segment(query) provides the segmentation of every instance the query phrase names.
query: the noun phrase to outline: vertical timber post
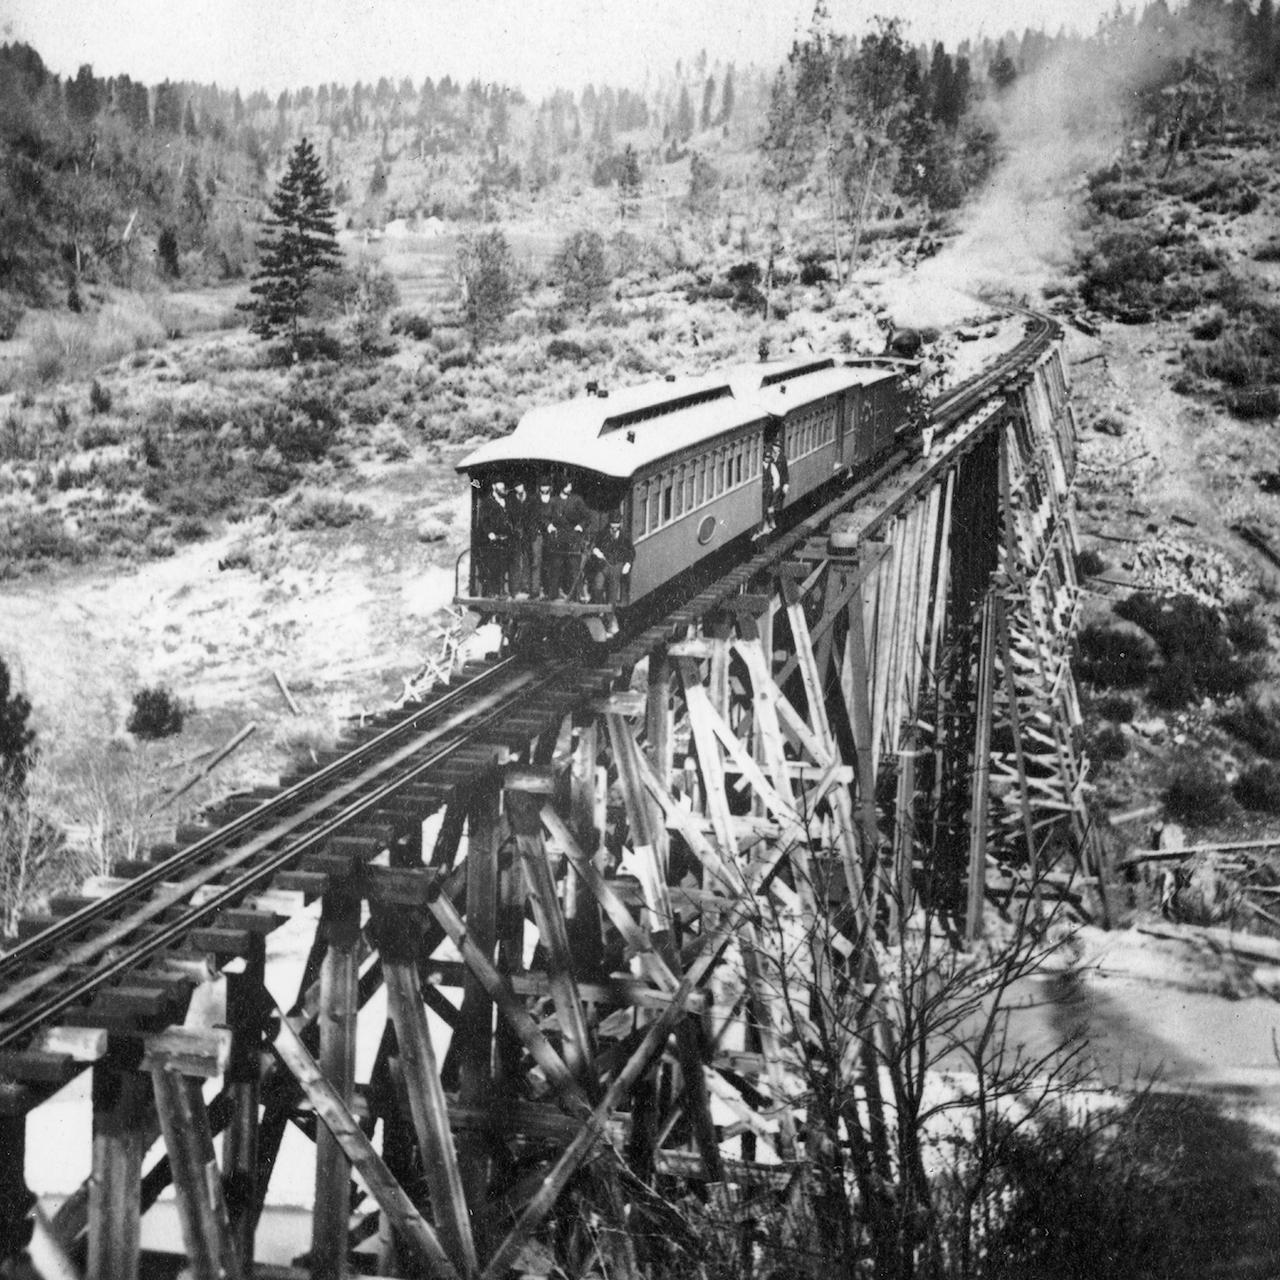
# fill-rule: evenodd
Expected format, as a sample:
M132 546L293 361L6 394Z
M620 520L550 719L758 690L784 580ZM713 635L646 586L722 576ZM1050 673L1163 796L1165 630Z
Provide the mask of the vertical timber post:
M87 1274L91 1280L136 1280L139 1268L141 1167L149 1136L147 1119L151 1106L151 1081L146 1074L121 1068L108 1060L94 1065L92 1082L93 1116L92 1174L90 1184Z
M243 1272L231 1234L231 1227L216 1160L210 1123L199 1080L156 1064L151 1072L156 1107L170 1160L189 1272L193 1280L239 1280Z
M223 1135L222 1154L224 1187L232 1233L240 1256L246 1267L253 1259L258 1189L260 1077L263 1040L263 1012L268 1006L262 997L265 968L265 940L262 935L253 935L252 948L241 972L228 973L226 995L227 1016L231 1032L231 1049L224 1081L230 1105L230 1118Z
M497 937L497 908L500 832L500 788L496 778L481 779L469 798L466 868L466 934L489 963L494 959ZM464 978L463 995L454 1041L459 1075L459 1101L465 1106L484 1109L492 1102L493 1074L494 1008L492 998L479 978L469 967ZM458 1154L462 1180L468 1204L483 1204L488 1188L490 1159L484 1138L469 1136L461 1142ZM485 1252L482 1240L476 1245Z
M996 613L992 595L988 594L983 603L981 617L981 637L979 649L973 765L971 773L972 799L970 813L968 878L965 929L966 942L972 944L982 935L987 854L990 757L996 662Z
M0 1115L0 1156L3 1160L3 1168L0 1172L0 1266L26 1249L33 1235L34 1223L31 1214L36 1199L27 1186L25 1179L26 1145L26 1118L24 1114L10 1115Z
M356 1028L358 1008L358 956L361 898L343 889L330 889L324 898L320 928L327 946L321 968L320 1023L320 1068L346 1107L350 1108L354 1097ZM316 1172L311 1264L313 1280L343 1280L346 1274L349 1245L348 1226L351 1204L350 1158L326 1125L316 1125Z

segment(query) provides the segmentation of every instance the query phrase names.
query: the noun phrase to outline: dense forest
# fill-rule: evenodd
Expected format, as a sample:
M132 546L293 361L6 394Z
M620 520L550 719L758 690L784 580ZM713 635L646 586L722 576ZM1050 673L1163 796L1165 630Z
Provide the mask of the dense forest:
M83 65L73 77L59 77L25 44L0 45L0 336L11 330L23 305L82 306L86 284L148 285L178 278L195 283L243 277L252 267L256 225L291 146L308 135L324 162L344 225L377 228L396 218L500 222L592 188L617 190L616 216L640 216L675 194L684 215L710 215L807 191L839 222L856 228L846 251L857 257L857 230L865 218L952 208L988 173L1000 151L992 106L1049 63L1065 58L1096 67L1101 49L1131 53L1123 73L1152 101L1188 75L1189 50L1197 49L1195 74L1227 90L1275 86L1280 31L1271 0L1197 0L1173 12L1159 0L1137 17L1118 13L1088 38L1034 31L947 48L912 46L898 21L881 20L861 39L835 32L819 4L810 30L777 72L710 63L704 53L649 91L596 85L530 102L517 88L444 78L309 86L276 97L192 83L144 84Z

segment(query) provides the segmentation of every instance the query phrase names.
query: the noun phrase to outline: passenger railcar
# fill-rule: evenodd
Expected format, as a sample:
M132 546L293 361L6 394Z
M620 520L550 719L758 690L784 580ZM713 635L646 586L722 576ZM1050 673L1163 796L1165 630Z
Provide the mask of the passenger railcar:
M582 557L588 560L595 534L619 513L634 550L624 607L638 602L701 559L734 540L766 528L768 450L781 448L789 483L784 502L790 506L890 447L905 417L900 372L877 362L826 357L767 362L716 373L591 393L568 402L529 410L510 435L484 444L456 465L472 481L472 529L494 481L523 485L535 501L539 483L550 480L555 491L568 478L588 508ZM467 586L457 603L484 613L522 620L613 614L613 606L586 600L582 573L568 599L538 598L538 582L518 594L510 581L498 592L479 575L484 546L474 541Z

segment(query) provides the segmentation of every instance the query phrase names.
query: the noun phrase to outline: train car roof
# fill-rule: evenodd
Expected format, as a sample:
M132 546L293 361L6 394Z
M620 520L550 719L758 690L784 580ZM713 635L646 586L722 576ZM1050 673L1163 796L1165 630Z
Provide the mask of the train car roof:
M611 390L607 396L589 395L529 410L509 435L483 444L455 465L462 473L509 464L529 463L576 467L621 480L667 457L688 450L753 422L785 416L789 411L836 392L894 377L881 369L838 364L831 358L810 357L767 362L712 374L653 382Z

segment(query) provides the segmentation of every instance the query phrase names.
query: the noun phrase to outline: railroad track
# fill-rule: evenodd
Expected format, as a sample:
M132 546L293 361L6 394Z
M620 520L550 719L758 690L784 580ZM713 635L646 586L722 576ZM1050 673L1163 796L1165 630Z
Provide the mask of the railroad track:
M55 897L49 916L27 918L20 943L0 958L0 1055L29 1048L43 1029L62 1023L133 1027L149 1019L162 1025L180 1016L191 989L191 957L232 956L247 933L270 931L284 918L260 905L275 891L315 897L328 877L313 868L322 848L407 795L436 804L478 772L492 768L503 739L528 741L544 727L585 701L608 694L645 654L725 602L781 562L918 453L914 445L896 450L860 479L711 582L693 584L687 598L585 659L513 656L480 669L427 702L381 717L321 767L270 793L254 794L240 814L223 805L223 819L208 832L187 832L181 849L116 868L122 881L104 897ZM1018 379L1061 332L1053 322L1029 312L1030 327L1023 341L981 373L929 404L938 440ZM927 471L875 519L880 524L928 480Z

